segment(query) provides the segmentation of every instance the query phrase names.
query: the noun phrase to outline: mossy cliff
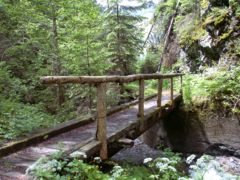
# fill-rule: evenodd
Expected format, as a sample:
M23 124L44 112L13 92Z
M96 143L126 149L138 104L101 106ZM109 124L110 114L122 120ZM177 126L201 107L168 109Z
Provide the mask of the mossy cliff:
M175 29L178 33L179 42L183 51L182 56L185 56L182 60L179 70L189 69L189 71L194 72L203 71L205 67L213 66L213 65L217 66L220 70L229 70L233 66L239 63L240 51L240 1L236 0L201 0L201 8L198 6L199 12L195 12L183 13L179 9L179 14L176 18ZM183 2L182 7L187 5Z

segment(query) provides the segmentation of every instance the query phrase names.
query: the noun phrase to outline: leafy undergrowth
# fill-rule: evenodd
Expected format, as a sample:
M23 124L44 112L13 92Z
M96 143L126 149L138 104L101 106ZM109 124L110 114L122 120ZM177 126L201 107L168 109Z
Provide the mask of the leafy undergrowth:
M15 139L20 136L28 132L30 132L36 129L38 129L55 125L60 122L56 121L54 115L50 115L43 112L38 107L31 105L27 105L20 103L13 102L9 100L7 100L1 99L0 104L0 142L5 141L12 139Z
M188 74L184 76L183 85L183 99L185 107L190 110L197 106L202 106L203 108L207 105L209 110L217 110L215 109L221 110L222 113L228 115L235 115L238 119L238 114L240 114L240 67L236 67L230 71L223 71L209 70L201 74Z
M51 157L45 157L41 158L26 170L26 175L32 175L36 179L44 180L51 179L66 180L70 179L87 180L101 179L102 180L120 180L124 179L129 180L170 180L201 180L206 178L205 176L210 169L215 169L220 177L227 180L233 179L240 180L237 176L227 173L222 169L218 163L213 157L208 155L204 155L200 158L196 160L196 156L194 155L189 156L186 160L186 162L192 170L193 174L189 175L188 173L183 171L182 166L183 161L179 153L173 153L169 148L162 153L164 157L160 157L155 159L149 158L144 159L144 166L135 166L125 163L121 165L116 164L112 161L108 161L107 164L114 166L111 171L107 173L102 173L101 159L98 157L96 157L88 164L83 161L82 158L87 158L86 154L82 152L76 151L69 155L74 158L72 162L67 159L62 157L62 152L60 151L52 154Z
M50 179L54 179L65 180L69 179L90 180L96 179L107 180L120 180L124 179L133 180L163 179L167 180L171 179L176 180L180 177L184 176L184 178L188 178L182 171L178 171L180 168L182 161L179 153L172 153L168 158L164 157L163 158L159 157L154 160L151 158L145 158L143 166L135 166L125 163L119 165L114 162L110 160L106 163L113 167L111 171L107 173L102 173L101 159L98 157L96 157L88 164L81 160L82 158L86 158L86 154L78 151L72 153L70 156L74 158L72 162L67 159L62 157L62 152L60 151L52 154L51 157L44 157L40 159L31 166L26 170L26 175L34 175L36 179L43 179L41 180ZM169 151L164 152L169 155Z
M152 86L151 84L151 80L147 80L143 83L145 83L144 96L147 96L152 94L157 93L157 88ZM131 90L136 91L135 94L135 96L138 96L139 94L139 82L137 81L136 81L129 83L125 83L124 86L126 89L130 89ZM157 82L156 79L155 81Z

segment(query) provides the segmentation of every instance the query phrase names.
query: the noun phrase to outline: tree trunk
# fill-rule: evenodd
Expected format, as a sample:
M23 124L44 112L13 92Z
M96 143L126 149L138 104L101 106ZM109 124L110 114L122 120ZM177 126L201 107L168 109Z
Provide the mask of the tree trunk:
M146 45L147 41L149 38L153 28L156 22L157 18L156 14L155 16L154 14L154 21L149 32L144 44L143 47Z
M90 68L89 53L89 43L88 34L88 30L87 32L87 58L88 72L88 76L91 76L91 73L89 69ZM89 84L89 94L90 92L89 97L89 105L90 115L92 112L92 86L93 85Z
M172 17L168 30L167 35L165 40L164 45L160 59L157 71L157 73L159 73L161 69L163 58L163 54L164 56L167 47L169 38L173 24L175 16L176 16L178 7L179 5L180 0L178 0L177 4L175 8L175 11Z
M54 59L55 59L54 65L54 69L57 76L59 76L61 73L61 63L59 57L59 52L58 41L57 24L57 18L55 17L54 16L52 20L53 24L54 41L55 48L55 52L54 50L55 55ZM61 94L62 90L62 85L58 84L57 87L57 101L58 107L61 107L62 102L61 99L64 101ZM50 0L50 4L52 9L52 11L55 15L56 11L53 6L53 0Z

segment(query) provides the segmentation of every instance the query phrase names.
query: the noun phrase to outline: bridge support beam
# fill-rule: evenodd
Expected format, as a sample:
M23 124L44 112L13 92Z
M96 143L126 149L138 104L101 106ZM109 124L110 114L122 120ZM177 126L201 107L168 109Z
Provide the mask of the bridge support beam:
M171 102L172 107L173 105L173 77L171 77L170 80L171 88L170 92Z
M139 100L138 113L138 117L142 118L141 119L141 123L140 128L144 127L143 126L144 112L144 79L140 79L139 82Z
M157 107L160 107L160 111L158 115L159 119L161 116L161 105L162 91L162 78L160 79L158 79L158 94L157 99L158 97L157 102Z
M182 94L182 76L179 76L180 80L180 94Z
M106 83L99 83L97 86L97 135L98 141L102 142L102 147L100 151L100 158L103 160L108 159L107 146L106 134L107 132L106 114Z

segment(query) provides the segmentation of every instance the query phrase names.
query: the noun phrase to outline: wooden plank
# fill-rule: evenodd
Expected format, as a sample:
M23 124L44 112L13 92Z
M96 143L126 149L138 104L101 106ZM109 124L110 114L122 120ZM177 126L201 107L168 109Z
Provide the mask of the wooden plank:
M64 151L62 156L65 157L69 157L69 154L74 153L72 152L77 151L81 148L95 139L95 137L92 137L88 139L82 142L81 142L70 149L65 151Z
M159 107L160 109L160 111L158 115L159 119L161 117L161 105L162 91L162 78L160 79L158 79L158 94L157 107Z
M12 165L10 166L15 166L20 167L24 169L32 165L33 163L34 165L35 160L29 160L13 157L9 158L8 159L6 158L1 159L1 163L6 163Z
M139 80L139 96L138 111L138 117L142 118L141 119L141 125L143 125L144 113L144 79L140 79L142 80Z
M142 79L148 80L149 79L169 78L178 76L182 76L186 74L180 73L176 73L174 74L141 74L125 76L45 76L40 78L40 82L44 84L57 84L76 83L80 83L82 84L87 83L91 84L109 82L131 82Z
M7 142L9 143L4 143L0 144L0 157L2 157L18 151L25 148L37 143L47 140L52 137L56 136L62 133L72 130L89 123L93 121L94 121L95 117L94 116L90 116L90 117L80 120L79 119L75 120L73 120L59 124L55 126L39 130L36 130L30 133L28 133L24 136L18 139L18 140Z
M159 111L159 109L156 109L151 112L145 115L144 120L145 123L144 128L141 128L139 123L133 128L127 132L126 133L126 137L133 140L137 138L145 132L159 121L160 119L161 118L157 117L157 113L155 113ZM173 111L176 106L177 105L169 106L168 102L170 101L166 101L166 102L162 104L162 108L161 119L165 117ZM176 100L177 101L181 100L182 97L181 94L176 94L175 93L174 98L175 96L173 104L176 104ZM166 110L167 109L169 110Z
M107 140L108 144L110 144L125 136L127 133L135 128L139 125L140 125L140 119L139 121L138 117L134 117L133 119L129 119L129 121L131 121L134 123L130 123L128 126L120 127L119 126L118 130L112 133L109 133L107 136Z
M132 130L126 133L126 137L127 137L131 139L135 139L136 136L135 131L136 130Z
M161 103L162 93L162 79L158 79L158 97L157 95L158 98L157 103L157 107L161 107Z
M179 76L180 80L180 94L182 94L182 76Z
M171 86L170 94L171 102L173 105L173 78L170 78L170 88Z
M97 86L97 113L98 111L97 120L97 137L100 142L102 142L102 147L100 151L100 158L103 160L108 159L107 150L107 144L106 135L107 131L106 118L106 83L99 83Z
M19 172L15 171L17 172L5 172L7 173L3 172L0 172L0 179L3 180L26 180L26 177L24 173ZM29 177L31 177L30 175Z
M87 144L81 148L80 147L79 151L84 152L86 153L87 157L88 158L92 156L94 154L100 150L101 150L102 146L102 142L95 140Z
M124 147L128 147L129 148L134 146L134 141L130 139L126 138L120 138L122 139L118 139L117 141L120 146Z

